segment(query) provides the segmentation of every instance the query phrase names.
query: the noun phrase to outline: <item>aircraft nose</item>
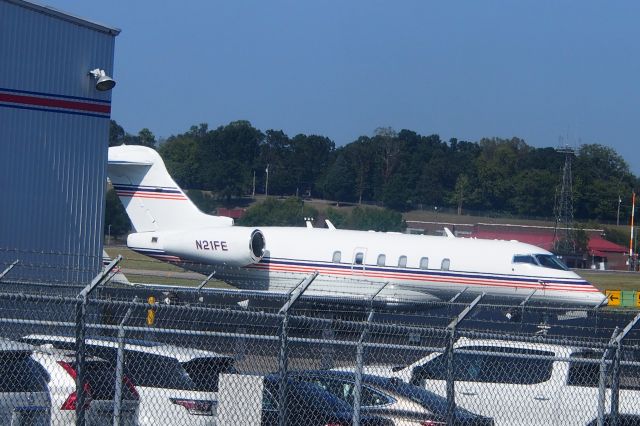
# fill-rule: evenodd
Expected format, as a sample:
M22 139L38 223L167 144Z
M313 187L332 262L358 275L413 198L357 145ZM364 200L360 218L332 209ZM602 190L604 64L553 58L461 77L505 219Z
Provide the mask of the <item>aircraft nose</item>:
M600 292L596 293L593 293L592 295L596 306L606 306L608 303L608 299L606 295Z

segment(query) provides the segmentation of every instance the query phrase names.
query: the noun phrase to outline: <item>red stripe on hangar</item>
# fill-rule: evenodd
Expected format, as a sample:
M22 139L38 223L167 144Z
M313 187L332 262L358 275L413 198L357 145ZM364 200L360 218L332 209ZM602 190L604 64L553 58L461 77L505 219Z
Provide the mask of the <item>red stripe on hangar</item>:
M110 115L111 107L109 104L87 102L46 97L11 93L6 93L0 92L0 102L5 102L22 105L55 108L60 108L66 110L71 110L95 113Z

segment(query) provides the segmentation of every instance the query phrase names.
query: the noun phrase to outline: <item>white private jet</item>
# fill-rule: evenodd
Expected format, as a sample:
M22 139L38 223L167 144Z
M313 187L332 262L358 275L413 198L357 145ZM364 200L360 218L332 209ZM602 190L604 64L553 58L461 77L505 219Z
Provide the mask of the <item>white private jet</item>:
M551 253L538 247L520 242L466 238L415 235L387 232L340 230L328 223L329 228L298 227L252 227L234 226L231 218L203 214L187 197L167 172L164 162L155 150L140 146L109 147L108 176L127 212L136 231L128 236L127 245L134 251L199 272L208 273L216 271L216 277L241 289L288 292L310 273L317 271L318 275L305 294L335 298L364 299L373 298L395 304L445 300L461 292L525 299L537 302L589 306L606 305L606 297L595 287L572 271Z

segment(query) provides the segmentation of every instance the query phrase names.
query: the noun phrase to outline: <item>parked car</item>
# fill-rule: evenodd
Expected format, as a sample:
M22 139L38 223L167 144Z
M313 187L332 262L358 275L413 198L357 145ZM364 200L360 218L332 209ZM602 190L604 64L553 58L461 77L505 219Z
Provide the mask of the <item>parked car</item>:
M287 401L288 413L286 421L287 426L345 426L352 425L353 409L348 403L315 383L297 380L290 378L288 382L287 393ZM279 390L280 382L278 374L272 374L264 377L264 384L262 404L262 417L261 422L262 426L277 426L279 422ZM360 423L361 426L395 426L392 421L384 417L363 413Z
M443 425L447 424L447 403L446 399L422 388L414 386L394 378L388 378L364 374L362 378L362 384L360 401L361 413L379 416L389 419L395 426ZM290 378L295 381L311 383L316 385L353 406L356 386L354 372L317 370L290 373ZM491 418L478 415L458 407L453 411L453 424L460 425L479 426L494 425Z
M45 374L41 367L31 358L32 349L30 345L5 339L0 339L0 425L22 425L45 426L51 424L51 402Z
M599 373L599 360L602 356L602 351L556 345L494 340L476 340L461 338L455 344L455 366L454 371L456 404L474 412L494 418L496 425L537 424L585 425L597 419ZM404 368L368 367L367 371L389 377L394 377L427 389L444 396L446 391L447 356L440 352L435 352ZM620 400L619 409L627 424L640 425L640 368L632 365L622 365ZM611 391L606 389L606 412L610 412ZM589 358L597 362L588 362Z
M164 424L168 418L174 424L197 425L214 425L217 406L218 379L220 373L234 373L234 358L209 351L182 347L157 342L125 339L124 372L135 384L140 397L139 425L151 425ZM88 353L107 360L115 364L117 359L118 340L107 338L87 338L85 344ZM76 338L64 336L28 335L22 339L32 343L48 343L60 348L72 348Z
M40 365L44 372L51 396L51 415L52 423L56 425L70 425L75 424L77 403L76 382L77 372L75 355L73 351L60 350L49 346L39 346L33 352L30 357ZM112 425L114 421L115 373L114 365L103 359L88 356L85 360L85 373L86 411L85 418L88 425ZM139 398L136 388L125 375L122 388L121 419L121 425L137 425Z

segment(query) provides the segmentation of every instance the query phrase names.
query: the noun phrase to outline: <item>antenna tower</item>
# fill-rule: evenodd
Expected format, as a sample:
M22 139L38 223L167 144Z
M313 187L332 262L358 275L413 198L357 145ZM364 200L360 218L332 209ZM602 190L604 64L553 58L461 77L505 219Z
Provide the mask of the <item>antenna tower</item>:
M556 192L555 215L554 241L553 243L554 249L557 254L566 254L575 253L576 249L576 243L573 222L573 203L572 180L572 169L571 171L572 160L575 155L575 150L568 145L564 145L556 149L557 152L565 155L565 160L560 190Z

